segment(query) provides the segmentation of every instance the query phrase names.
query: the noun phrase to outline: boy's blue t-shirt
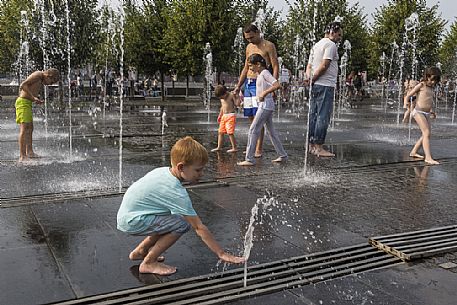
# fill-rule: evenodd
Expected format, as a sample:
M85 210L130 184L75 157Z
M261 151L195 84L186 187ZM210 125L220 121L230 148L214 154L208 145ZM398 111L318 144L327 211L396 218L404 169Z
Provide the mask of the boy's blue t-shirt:
M121 231L128 232L137 232L144 229L144 224L143 219L149 215L166 215L175 214L187 216L196 216L197 214L193 208L192 203L186 189L185 189L177 178L171 174L169 167L161 167L153 170L137 181L130 186L125 193L117 215L117 226Z

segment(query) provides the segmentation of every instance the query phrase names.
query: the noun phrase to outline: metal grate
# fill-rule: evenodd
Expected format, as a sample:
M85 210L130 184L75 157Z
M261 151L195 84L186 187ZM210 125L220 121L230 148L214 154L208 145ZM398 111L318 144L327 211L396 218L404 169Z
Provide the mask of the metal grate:
M438 254L455 251L457 250L457 225L436 228L397 234L370 238L368 243L379 249L395 256L405 261L408 261L419 258L427 257Z
M234 269L223 273L213 274L178 280L164 283L68 301L54 304L66 305L77 304L204 304L218 304L275 292L358 273L391 266L403 262L399 259L379 251L367 244L362 244L353 246L261 264L248 268L247 287L243 285L244 269Z

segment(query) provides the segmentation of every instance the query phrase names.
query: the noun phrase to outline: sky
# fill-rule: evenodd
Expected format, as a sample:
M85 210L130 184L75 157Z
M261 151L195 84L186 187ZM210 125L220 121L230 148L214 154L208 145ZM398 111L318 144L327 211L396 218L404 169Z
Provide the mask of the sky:
M427 0L427 6L429 7L436 4L439 6L438 13L440 13L444 20L448 21L446 28L449 29L450 25L456 20L457 10L455 9L456 5L456 0ZM358 2L367 16L367 20L370 24L373 20L372 15L378 7L389 2L386 0L348 0L349 4L352 5ZM277 10L281 11L283 18L287 16L288 7L289 7L285 0L269 0L269 3ZM294 0L290 0L289 2L294 2Z

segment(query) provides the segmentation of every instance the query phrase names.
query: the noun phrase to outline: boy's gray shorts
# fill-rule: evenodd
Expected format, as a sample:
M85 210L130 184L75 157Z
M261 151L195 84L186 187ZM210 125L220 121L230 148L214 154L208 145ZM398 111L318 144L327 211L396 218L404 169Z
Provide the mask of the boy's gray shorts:
M143 218L144 222L145 230L132 235L142 235L140 236L157 234L161 235L169 233L183 234L190 230L190 224L180 215L173 214L171 215L148 215Z

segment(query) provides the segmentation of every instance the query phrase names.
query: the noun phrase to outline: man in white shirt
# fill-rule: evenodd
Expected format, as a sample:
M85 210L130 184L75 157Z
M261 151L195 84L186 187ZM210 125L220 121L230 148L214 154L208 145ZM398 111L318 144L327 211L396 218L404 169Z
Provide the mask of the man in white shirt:
M307 79L312 82L312 95L310 99L310 108L308 137L309 143L310 153L322 157L334 157L335 155L323 148L333 106L334 98L334 91L336 86L338 73L338 55L336 43L340 42L343 34L342 25L338 22L332 22L326 28L325 37L315 44L306 71Z

